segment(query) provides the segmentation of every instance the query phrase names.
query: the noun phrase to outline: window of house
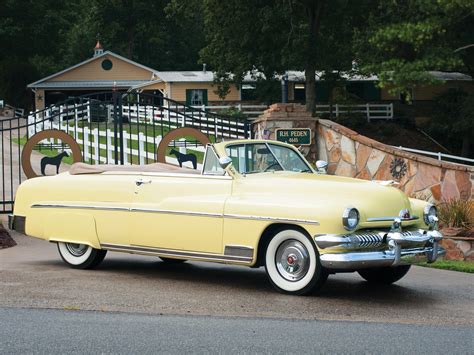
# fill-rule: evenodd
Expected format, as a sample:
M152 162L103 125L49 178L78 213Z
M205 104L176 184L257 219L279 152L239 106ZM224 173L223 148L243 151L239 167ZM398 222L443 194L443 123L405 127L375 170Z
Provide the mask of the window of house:
M186 104L189 106L199 106L206 105L206 107L208 103L207 90L205 89L187 89L186 92Z

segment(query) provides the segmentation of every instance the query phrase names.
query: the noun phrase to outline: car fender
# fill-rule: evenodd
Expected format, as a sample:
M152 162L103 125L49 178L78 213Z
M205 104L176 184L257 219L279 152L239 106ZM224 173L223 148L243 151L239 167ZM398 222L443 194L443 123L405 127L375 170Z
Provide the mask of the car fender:
M63 242L85 244L97 249L100 249L100 244L97 233L95 219L91 214L78 212L53 212L45 216L47 219L44 224L44 239L54 242Z

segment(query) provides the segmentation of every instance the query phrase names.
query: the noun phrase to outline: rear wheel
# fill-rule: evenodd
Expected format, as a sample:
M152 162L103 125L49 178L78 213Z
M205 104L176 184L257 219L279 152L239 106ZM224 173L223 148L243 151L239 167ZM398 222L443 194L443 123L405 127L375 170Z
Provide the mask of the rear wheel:
M97 267L103 260L107 252L106 250L102 250L96 249L84 244L57 242L59 253L64 262L66 262L70 267L80 269L91 269Z
M387 267L374 269L358 270L359 275L367 281L371 283L382 284L391 284L399 280L405 276L408 272L411 266L412 265L402 265L394 267Z
M321 265L318 251L309 238L301 232L293 229L287 229L279 232L272 238L267 247L265 258L265 266L267 274L273 286L282 293L297 295L305 295L317 290L323 285L327 278L327 273Z

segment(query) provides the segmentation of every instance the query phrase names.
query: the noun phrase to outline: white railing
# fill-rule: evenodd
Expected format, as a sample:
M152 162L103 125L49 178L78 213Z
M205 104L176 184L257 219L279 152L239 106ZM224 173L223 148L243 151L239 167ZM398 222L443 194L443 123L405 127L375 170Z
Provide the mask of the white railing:
M339 115L344 114L349 114L360 113L364 114L369 122L372 120L391 120L394 118L393 111L393 104L376 104L366 103L368 104L352 105L342 105L336 104L332 105L316 105L316 114L328 114L332 113L335 117L339 117Z
M270 106L266 105L248 105L238 104L236 105L219 105L213 106L215 105L208 106L204 105L200 106L191 106L201 110L219 114L221 111L226 110L233 108L248 116L249 118L258 116Z
M186 111L182 108L178 107L178 111L175 111L175 108L171 106L167 109L158 109L151 106L133 105L127 105L122 107L122 115L127 118L130 122L145 122L155 124L157 127L162 126L170 128L191 127L195 128L208 135L213 135L216 137L222 137L230 139L243 139L246 135L246 126L244 121L241 122L219 118L213 115L209 116L204 111Z
M439 152L433 152L408 148L400 146L393 146L391 147L397 148L403 151L411 152L435 157L440 161L442 161L447 159L456 160L469 163L474 164L474 159L467 158L448 154L446 154Z

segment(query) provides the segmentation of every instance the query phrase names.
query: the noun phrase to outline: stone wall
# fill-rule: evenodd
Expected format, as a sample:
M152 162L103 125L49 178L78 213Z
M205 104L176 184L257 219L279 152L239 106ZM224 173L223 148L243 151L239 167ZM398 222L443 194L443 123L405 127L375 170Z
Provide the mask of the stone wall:
M253 122L254 135L256 139L275 139L275 133L276 129L281 128L285 129L292 128L310 128L312 133L312 144L309 146L300 147L300 150L307 159L313 163L317 160L317 152L316 137L318 118L312 117L311 113L307 112L303 105L290 103L288 104L282 104L281 103L271 105L268 109Z
M328 173L333 174L371 180L394 180L400 183L398 187L410 196L437 202L453 198L466 200L474 198L474 168L472 167L439 161L435 159L402 151L373 140L334 122L320 119L317 126L317 136L318 158L329 162Z
M453 198L474 199L474 167L443 162L427 157L402 151L359 134L348 128L331 121L313 117L305 109L302 104L273 104L254 122L254 134L256 139L275 139L275 129L280 128L310 128L313 134L311 146L298 148L312 164L319 159L329 162L328 173L333 174L370 180L394 180L399 183L398 187L410 196L436 202Z

